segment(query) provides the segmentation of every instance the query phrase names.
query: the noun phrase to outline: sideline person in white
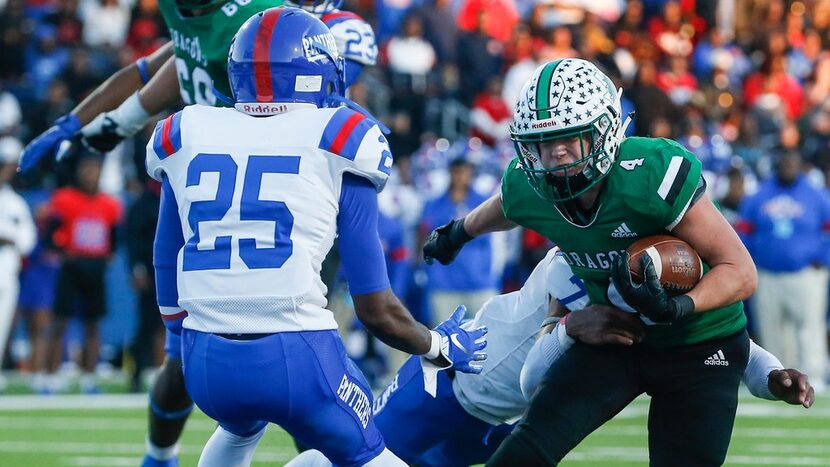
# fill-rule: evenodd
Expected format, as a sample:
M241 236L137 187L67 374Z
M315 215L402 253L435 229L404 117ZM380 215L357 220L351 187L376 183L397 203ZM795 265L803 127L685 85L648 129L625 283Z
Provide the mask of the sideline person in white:
M13 190L9 183L16 172L19 156L23 149L22 145L15 137L7 136L0 138L0 362L4 354L16 308L19 290L19 274L22 258L28 255L35 246L36 232L30 209L22 197ZM0 375L0 389L4 384Z

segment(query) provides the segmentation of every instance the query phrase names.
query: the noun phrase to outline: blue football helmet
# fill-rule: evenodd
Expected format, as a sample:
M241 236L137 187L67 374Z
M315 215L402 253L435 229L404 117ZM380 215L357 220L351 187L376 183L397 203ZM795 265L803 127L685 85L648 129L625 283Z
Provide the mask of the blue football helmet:
M298 8L274 7L259 13L248 19L236 34L230 46L228 65L229 83L238 109L240 104L295 103L311 103L318 107L335 107L341 105L345 92L344 60L338 53L334 38L327 26L310 13Z
M286 6L301 8L315 15L320 16L339 8L342 4L343 0L286 0L282 3Z

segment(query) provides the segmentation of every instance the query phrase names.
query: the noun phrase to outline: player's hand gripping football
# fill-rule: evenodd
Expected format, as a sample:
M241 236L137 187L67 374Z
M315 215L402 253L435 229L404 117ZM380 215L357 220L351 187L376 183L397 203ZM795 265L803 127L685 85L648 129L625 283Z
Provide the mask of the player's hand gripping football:
M486 326L469 330L462 327L462 322L466 313L466 306L460 305L456 309L451 317L433 329L441 335L440 355L438 359L446 360L446 364L450 365L454 369L460 372L478 374L482 372L482 363L488 357L484 349L487 345L486 336L488 330Z
M771 393L780 400L792 405L801 405L806 408L811 407L815 399L815 394L814 389L810 384L808 380L808 376L795 369L784 369L780 370L773 370L769 373L768 380L768 387Z
M633 281L629 267L629 252L623 252L612 260L611 277L614 284L627 304L654 322L659 323L674 322L694 313L694 301L687 295L681 295L672 298L662 286L650 256L645 254L641 259L641 263L644 279L643 284L638 284Z
M441 264L446 265L450 264L462 249L463 245L473 239L464 229L464 218L456 219L433 230L427 239L423 248L423 253L426 263L431 265L436 258Z
M41 134L27 145L21 155L19 166L20 171L25 172L30 170L35 167L42 158L48 154L52 154L54 157L59 158L61 152L67 150L69 140L75 136L81 128L81 123L74 114L67 114L56 120L52 127Z

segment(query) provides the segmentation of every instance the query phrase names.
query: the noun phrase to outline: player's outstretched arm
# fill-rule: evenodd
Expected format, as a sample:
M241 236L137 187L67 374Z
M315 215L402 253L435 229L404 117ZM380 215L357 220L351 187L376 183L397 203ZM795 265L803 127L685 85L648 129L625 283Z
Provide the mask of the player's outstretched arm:
M484 353L478 353L485 345L483 339L486 329L468 331L460 327L462 311L433 331L416 321L391 291L381 244L377 232L377 199L376 188L368 179L346 172L343 177L338 218L339 247L344 270L354 302L357 316L370 332L392 347L416 355L424 355L442 369L452 367L460 371L476 372L469 363L485 358Z
M151 78L173 54L172 43L168 43L146 58L141 59L117 72L97 88L68 114L61 117L51 127L28 144L22 153L19 165L20 171L27 171L35 167L40 160L48 154L58 157L65 147L64 143L79 133L83 127L91 122L102 113L114 109L124 102L146 83L150 81Z
M784 369L779 359L762 347L757 345L754 341L750 340L750 348L749 361L744 373L743 380L752 394L756 397L771 400L780 400L792 405L801 405L806 408L811 407L815 399L815 392L809 381L808 376L796 369Z
M689 210L674 229L672 233L691 245L711 268L694 288L686 294L694 301L695 312L703 312L729 305L747 298L754 293L757 283L757 273L751 256L732 227L714 205L705 193Z
M474 209L464 218L454 220L449 223L435 229L428 237L423 248L424 260L431 265L436 259L442 264L446 265L451 263L466 243L478 236L489 232L509 230L517 225L506 218L502 209L502 202L501 193L499 192Z
M82 139L85 145L103 153L111 151L125 139L131 137L140 131L147 123L150 117L164 110L177 103L180 99L175 63L175 57L171 56L145 86L140 91L133 94L114 110L102 113L81 129Z
M645 326L637 316L623 311L611 306L601 305L590 305L585 308L567 314L560 318L562 314L561 308L557 307L542 324L542 333L534 344L524 362L520 376L520 388L527 399L531 398L547 369L577 341L592 345L630 345L641 342L645 334Z
M82 125L86 125L101 113L115 109L129 97L148 83L173 55L173 42L168 42L143 60L138 61L119 70L98 87L77 106L70 112L77 116Z

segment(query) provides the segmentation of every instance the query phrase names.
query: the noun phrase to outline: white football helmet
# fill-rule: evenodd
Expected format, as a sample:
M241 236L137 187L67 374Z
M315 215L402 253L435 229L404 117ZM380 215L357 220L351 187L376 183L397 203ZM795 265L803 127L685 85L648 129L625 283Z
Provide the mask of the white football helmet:
M615 160L616 154L630 119L622 122L620 99L621 90L617 91L609 78L592 63L586 60L569 58L549 62L539 67L523 88L518 99L510 132L523 169L528 176L529 182L539 196L555 203L575 198L593 187L607 175ZM582 158L576 162L548 169L542 165L539 148L540 142L575 136L579 137L583 149ZM575 166L582 169L578 173L567 175Z

